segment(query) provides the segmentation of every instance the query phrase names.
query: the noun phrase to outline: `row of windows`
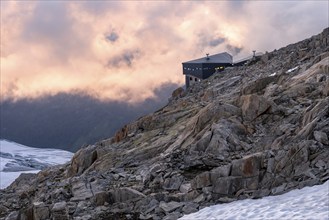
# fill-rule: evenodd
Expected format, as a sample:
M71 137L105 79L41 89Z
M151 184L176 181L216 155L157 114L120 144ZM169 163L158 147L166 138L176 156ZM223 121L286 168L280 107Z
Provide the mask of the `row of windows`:
M198 67L194 69L193 67L193 69L191 68L184 67L184 70L192 70L190 71L198 70L202 70L202 68L198 68ZM222 66L218 67L216 67L215 70L222 70L225 68ZM212 68L205 67L204 69L203 67L203 70L207 70Z
M190 81L200 82L201 80L202 79L194 78L193 80L193 77L188 78L190 79Z

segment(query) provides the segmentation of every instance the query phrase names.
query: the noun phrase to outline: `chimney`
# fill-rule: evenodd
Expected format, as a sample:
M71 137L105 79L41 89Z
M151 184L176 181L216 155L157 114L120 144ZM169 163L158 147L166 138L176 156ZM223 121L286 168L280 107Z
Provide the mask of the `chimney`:
M207 53L206 56L206 60L207 60L211 59L209 57L209 53Z
M256 50L251 51L253 52L253 57L257 56L256 55Z

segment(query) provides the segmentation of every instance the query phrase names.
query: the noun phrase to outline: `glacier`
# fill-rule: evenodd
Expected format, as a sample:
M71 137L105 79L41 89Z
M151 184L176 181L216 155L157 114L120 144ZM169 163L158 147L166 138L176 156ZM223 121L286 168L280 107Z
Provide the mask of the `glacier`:
M73 153L67 151L56 149L46 149L36 148L30 147L6 140L0 140L0 189L6 188L8 186L22 173L36 173L45 168L56 165L65 163L71 160Z

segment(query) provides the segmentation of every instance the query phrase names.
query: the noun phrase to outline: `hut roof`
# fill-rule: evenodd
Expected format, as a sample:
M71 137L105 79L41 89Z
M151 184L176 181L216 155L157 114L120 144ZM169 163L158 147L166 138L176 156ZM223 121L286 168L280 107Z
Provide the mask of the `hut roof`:
M225 52L221 53L215 54L214 55L208 56L193 60L185 62L183 62L183 64L192 63L232 63L233 61L232 57L229 53Z

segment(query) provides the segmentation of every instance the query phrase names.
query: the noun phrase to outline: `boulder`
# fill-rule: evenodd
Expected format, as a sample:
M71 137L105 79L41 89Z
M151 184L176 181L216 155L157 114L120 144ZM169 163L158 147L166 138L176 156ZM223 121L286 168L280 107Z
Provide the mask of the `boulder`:
M228 156L228 152L239 150L247 146L239 139L244 136L246 131L244 127L237 120L231 119L221 119L215 124L211 125L211 132L209 136L203 137L206 139L202 143L206 147L205 153L212 155L217 158L222 158ZM214 164L215 167L219 164ZM201 150L201 147L197 148ZM208 139L210 141L207 143Z
M88 214L86 215L74 217L74 220L92 220L92 216Z
M320 170L325 169L329 168L328 167L328 166L323 160L319 160L315 163L315 167L319 168Z
M55 203L51 211L54 212L59 212L67 209L66 208L67 205L65 201L64 201L62 202Z
M182 183L184 178L181 176L173 176L173 177L165 179L163 186L163 189L168 190L178 190L180 187Z
M49 214L50 214L48 206L42 202L37 202L33 204L33 208L34 218L36 220L44 220L49 219Z
M176 89L172 92L172 98L176 99L177 98L181 97L184 91L185 90L181 87L180 87Z
M193 213L198 211L199 204L192 202L188 202L190 203L186 203L183 208L182 211L184 214L188 214Z
M260 175L259 174L259 172L262 166L262 163L263 157L262 153L257 153L250 155L246 156L241 159L232 161L232 170L231 175L234 176L251 177Z
M201 194L192 201L195 203L200 203L205 201L206 200L206 196L203 194Z
M279 195L284 193L287 185L287 183L285 183L277 187L275 187L272 189L271 190L271 194L274 195Z
M269 195L270 195L271 191L272 190L266 189L259 189L261 190L257 190L253 192L252 197L252 198L257 199L265 197Z
M163 188L164 182L165 181L162 175L163 174L158 174L149 185L150 188L158 190L159 189ZM172 187L171 186L175 187L174 185L170 185L171 183L170 184L170 179L168 179L167 184L168 187ZM172 184L174 184L173 181Z
M10 209L5 206L4 204L0 204L0 213L2 214L3 213L7 213Z
M228 103L214 102L215 103L211 103L204 108L196 115L196 119L194 127L194 132L196 133L204 129L207 124L212 124L209 122L214 122L222 118L227 118L231 116L236 115L238 116L241 115L241 110L237 107Z
M215 96L215 92L213 90L209 89L205 91L202 97L202 100L208 102L212 100L213 100L214 96Z
M51 208L52 218L54 220L69 220L69 217L67 207L67 203L64 201L56 203L55 203L52 209Z
M26 208L20 211L20 220L33 220L34 216L34 212L33 209L34 209L33 205L31 205Z
M328 113L329 109L329 97L326 97L326 98L311 106L307 108L304 114L303 120L302 122L302 126L305 127L305 126L313 121L317 118L321 118L325 116Z
M101 206L105 204L106 203L110 203L110 197L108 192L102 191L97 193L96 193L93 198L93 200L96 206Z
M211 185L210 174L207 170L206 172L204 172L198 175L191 181L191 185L192 189L197 189L205 187Z
M19 220L19 211L14 211L10 213L5 219L6 220Z
M222 119L219 123L215 124L212 125L211 130L211 134L209 143L206 146L206 150L204 151L208 154L214 155L216 156L223 155L224 152L226 152L230 151L230 146L227 140L228 140L230 135L231 131L227 125Z
M172 212L177 209L185 205L183 204L185 203L179 202L172 201L167 203L168 202L161 201L159 205L159 206L164 212L168 213Z
M112 190L109 191L110 197L110 201L114 203L121 202L130 201L128 200L133 200L137 199L138 200L146 197L144 194L138 191L128 187L122 187L124 188L120 188Z
M88 211L88 209L91 203L87 200L83 201L79 201L78 204L77 204L73 215L76 216L81 216L85 215ZM94 210L94 207L93 208Z
M242 115L244 120L248 121L252 121L262 114L264 113L271 108L272 104L269 100L262 96L261 96L253 94L251 95L245 95L241 96L239 101L242 111Z
M181 184L180 189L179 187L180 192L185 193L187 193L192 190L191 183L184 183L186 184Z
M230 175L231 171L232 164L231 166L231 164L227 164L229 165L226 165L212 169L210 172L210 176L211 180L212 183L216 181L216 179L220 178L221 177L226 177Z
M265 170L269 173L273 173L275 170L275 158L269 158L267 161L267 170Z
M123 127L115 133L113 140L114 143L117 143L121 141L128 136L128 131L129 131L127 126L126 125Z
M265 54L261 56L261 60L263 63L267 63L271 58L268 52L267 53L267 50Z
M309 151L308 147L309 143L308 141L302 141L297 144L290 147L287 151L283 150L279 153L281 154L276 155L275 160L276 161L274 173L280 173L281 178L282 177L291 178L294 173L296 173L296 174L305 172L308 167L309 155ZM275 181L277 182L277 178Z
M325 83L323 87L322 92L323 96L329 96L329 80L326 82Z
M256 175L256 177L248 177L250 178L244 177L240 177L230 176L228 177L224 177L217 179L216 180L213 184L213 193L218 194L224 195L228 195L232 196L240 190L256 190L258 187L259 183L259 179Z
M193 200L199 196L201 194L197 191L199 190L191 190L193 191L189 191L184 197L184 201L189 201Z
M243 95L247 95L260 92L264 90L270 83L277 83L277 82L279 79L279 75L274 75L276 76L270 76L258 79L248 84L242 89L242 93Z
M29 173L21 173L18 178L17 177L13 183L7 188L15 188L17 189L17 193L20 192L25 192L30 188L34 181L37 176L37 174Z
M212 137L213 136L212 131L206 131L203 135L200 140L199 140L192 146L191 150L194 150L200 152L204 152L207 148L210 141Z
M329 145L329 143L327 134L321 131L314 131L313 135L314 135L315 140L316 140L321 143L327 145Z
M175 211L175 212L170 213L163 218L163 220L174 220L178 219L183 216L179 211Z
M232 194L232 192L231 187L233 179L235 179L238 177L225 177L217 179L213 182L213 192L219 194L225 195ZM240 186L239 188L241 188Z
M315 119L307 124L303 127L302 128L297 134L296 137L296 139L308 139L313 133L313 131L317 125L319 120L319 117L316 117Z
M153 164L155 165L151 165L150 169L149 167L149 172L153 178L154 177L157 176L159 172L163 171L165 169L165 165L161 164Z
M79 180L77 180L72 183L72 190L73 198L72 196L71 201L79 201L88 199L92 197L93 197L93 193L90 187L87 187L90 185L85 183Z
M71 177L75 175L83 173L86 169L90 167L97 159L98 158L98 154L96 148L98 148L94 145L90 145L86 147L81 149L77 152L74 155L72 159L67 173L68 177Z

